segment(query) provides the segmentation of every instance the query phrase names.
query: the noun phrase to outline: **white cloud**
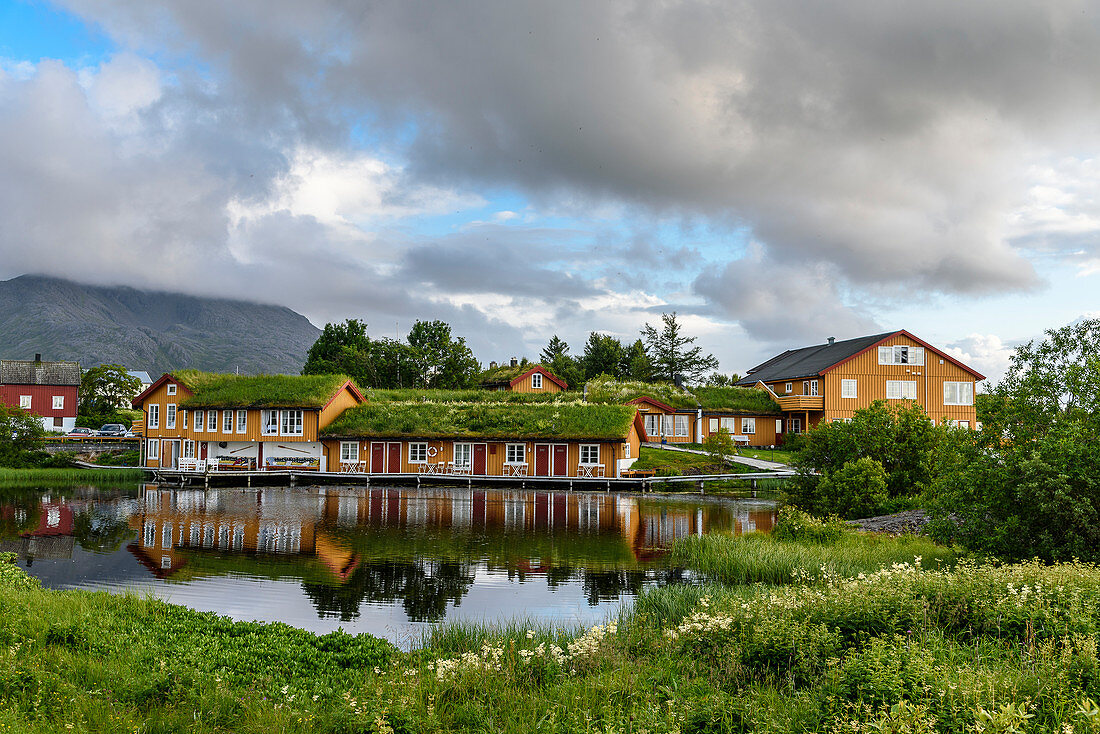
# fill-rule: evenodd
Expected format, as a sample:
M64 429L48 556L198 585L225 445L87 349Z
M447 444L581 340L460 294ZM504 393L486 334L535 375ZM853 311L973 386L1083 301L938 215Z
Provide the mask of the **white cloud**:
M943 347L943 351L985 375L990 384L995 384L1002 379L1009 365L1009 360L1015 348L994 334L972 333Z

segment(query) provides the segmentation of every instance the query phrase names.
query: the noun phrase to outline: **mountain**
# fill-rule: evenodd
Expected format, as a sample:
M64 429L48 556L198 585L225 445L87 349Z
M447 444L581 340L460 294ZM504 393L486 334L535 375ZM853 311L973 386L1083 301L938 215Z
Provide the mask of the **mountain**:
M171 369L188 368L222 372L299 374L308 350L321 332L304 317L288 308L233 300L207 298L121 287L90 286L56 278L26 275L0 282L0 358L33 359L37 353L47 360L76 360L85 368L104 363L119 363L130 369L147 370L154 378Z

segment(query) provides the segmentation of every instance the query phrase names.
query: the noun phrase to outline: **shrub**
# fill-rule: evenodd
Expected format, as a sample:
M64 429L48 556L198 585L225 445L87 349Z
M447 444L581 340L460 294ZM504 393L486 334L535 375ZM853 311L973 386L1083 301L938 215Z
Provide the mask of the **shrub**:
M805 540L825 544L832 544L839 540L846 528L835 516L824 520L816 518L793 506L784 506L779 510L777 522L773 530L773 536L778 539L795 540Z
M878 461L869 457L864 457L846 463L841 467L831 472L825 472L818 483L816 505L836 514L849 519L872 516L882 512L889 499L887 488L887 474L882 464Z

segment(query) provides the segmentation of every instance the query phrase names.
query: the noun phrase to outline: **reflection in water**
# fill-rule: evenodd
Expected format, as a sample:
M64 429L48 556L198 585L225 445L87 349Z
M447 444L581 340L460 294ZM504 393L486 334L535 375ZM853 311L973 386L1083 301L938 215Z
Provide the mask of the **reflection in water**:
M173 489L149 485L133 493L61 499L39 494L0 506L1 549L16 551L29 567L35 559L74 558L74 545L124 566L122 553L130 557L127 578L93 577L67 581L52 568L44 580L48 585L112 588L152 585L181 603L320 629L326 618L352 629L366 625L379 634L379 608L402 612L392 622L435 622L458 615L458 607L469 601L497 616L558 615L564 600L568 615L585 616L574 605L588 606L602 614L649 585L682 582L682 572L663 563L663 552L674 539L702 533L768 531L775 521L774 505L763 501L713 501L641 497L609 493L429 488ZM277 602L250 606L245 581L280 590ZM312 625L286 594L285 581L301 584L296 598L308 600L315 611ZM194 589L237 588L237 594L213 603L192 599Z

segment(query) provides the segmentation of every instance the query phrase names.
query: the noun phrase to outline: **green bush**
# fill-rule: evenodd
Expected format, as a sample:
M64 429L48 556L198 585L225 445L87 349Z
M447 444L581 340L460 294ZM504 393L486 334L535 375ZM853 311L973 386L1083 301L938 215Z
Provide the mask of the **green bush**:
M845 462L843 466L830 472L824 472L817 484L817 498L815 504L847 519L851 519L874 516L882 513L889 499L887 488L887 473L880 462L869 457L862 457L853 461Z
M779 511L776 524L773 529L772 534L776 539L791 540L802 540L825 544L833 544L840 539L846 528L837 518L833 517L823 520L812 516L796 507L784 506Z

